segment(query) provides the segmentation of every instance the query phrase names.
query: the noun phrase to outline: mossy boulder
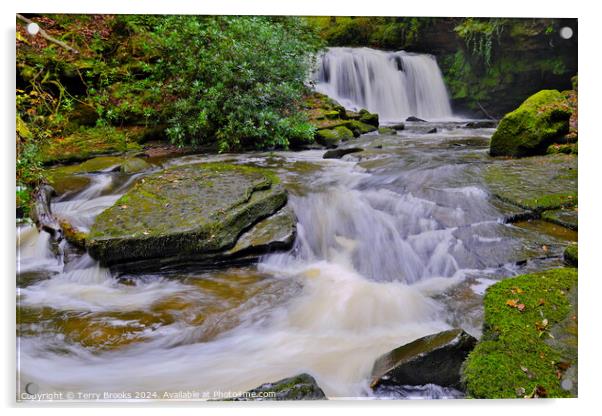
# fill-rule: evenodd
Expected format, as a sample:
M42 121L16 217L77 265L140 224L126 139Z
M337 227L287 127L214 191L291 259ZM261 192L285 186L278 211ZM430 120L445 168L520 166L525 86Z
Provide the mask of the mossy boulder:
M564 260L568 265L576 267L578 266L578 245L576 244L572 244L568 246L567 247L564 252Z
M378 114L374 113L370 113L370 112L364 109L363 109L359 111L360 118L359 116L359 121L377 127L379 126L379 118Z
M327 400L326 396L313 377L304 373L299 375L274 382L263 384L247 392L239 397L231 399L233 401L265 401L274 400L278 401L289 400Z
M112 127L93 127L79 130L65 137L59 137L50 139L40 150L41 158L44 164L66 163L86 160L96 156L115 153L124 153L129 151L140 150L141 146L130 137L127 129L120 129Z
M141 180L112 206L100 214L91 228L86 245L91 256L99 260L102 264L111 266L120 264L126 269L128 264L173 264L191 262L217 262L230 255L227 251L235 246L242 233L278 211L287 203L287 193L279 183L278 178L268 170L247 166L216 163L205 163L175 167L148 176Z
M511 156L520 157L544 154L549 145L569 132L569 122L572 112L566 97L557 90L542 90L525 100L519 108L505 115L500 122L491 139L490 152L491 156Z
M553 344L551 335L560 324L576 320L577 269L573 268L561 268L504 279L488 288L484 298L484 317L483 334L475 349L469 355L463 367L463 376L469 396L477 398L558 397L571 397L570 387L562 385L563 374L575 364L575 357L577 336L576 332L563 339L561 343L569 349Z
M460 370L463 362L476 343L476 339L460 329L453 329L421 338L398 348L378 358L374 364L372 372L373 381L371 385L373 389L380 386L395 385L401 386L408 385L416 385L435 384L445 387L461 388L461 375Z
M349 120L345 126L352 131L355 137L359 137L360 135L375 131L379 128L372 125L364 123L358 120Z
M353 132L346 127L340 126L333 129L324 129L316 131L316 141L320 144L326 147L334 147L338 145L342 141L346 141L352 139L354 136Z
M572 207L576 206L578 201L577 189L578 166L576 156L559 154L556 155L497 161L488 166L485 171L484 178L492 194L502 200L518 207L532 211L539 215L544 211Z

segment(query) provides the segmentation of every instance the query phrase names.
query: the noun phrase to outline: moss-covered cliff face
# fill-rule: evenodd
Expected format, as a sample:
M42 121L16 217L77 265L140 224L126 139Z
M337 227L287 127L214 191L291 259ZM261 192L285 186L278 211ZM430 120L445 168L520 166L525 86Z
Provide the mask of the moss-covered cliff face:
M570 78L577 73L577 19L440 18L410 17L318 17L310 19L330 46L365 46L393 50L404 50L412 52L430 53L435 55L443 72L455 111L471 115L500 117L515 108L529 96L542 89L566 90L571 88ZM573 37L564 40L558 33L564 25L573 28Z

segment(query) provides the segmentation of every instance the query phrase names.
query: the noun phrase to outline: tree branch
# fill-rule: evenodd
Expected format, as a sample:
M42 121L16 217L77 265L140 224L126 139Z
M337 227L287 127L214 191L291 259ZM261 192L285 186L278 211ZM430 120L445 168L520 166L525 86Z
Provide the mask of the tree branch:
M43 38L57 45L62 47L75 54L79 54L78 50L55 38L49 35L45 30L40 27L38 34ZM16 17L27 24L36 23L32 21L19 14L16 14Z

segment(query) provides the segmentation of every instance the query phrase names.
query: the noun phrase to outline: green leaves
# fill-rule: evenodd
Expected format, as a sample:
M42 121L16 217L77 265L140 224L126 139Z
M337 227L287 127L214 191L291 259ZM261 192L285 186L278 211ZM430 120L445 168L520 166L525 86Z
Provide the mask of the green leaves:
M211 144L217 140L218 150L225 151L243 148L262 148L287 147L291 140L306 139L312 131L301 117L290 117L299 111L299 104L305 89L304 83L312 65L312 57L320 44L312 30L299 18L290 17L173 16L168 18L157 28L156 37L161 40L162 54L158 76L166 80L168 93L176 98L168 108L169 116L168 136L176 144Z

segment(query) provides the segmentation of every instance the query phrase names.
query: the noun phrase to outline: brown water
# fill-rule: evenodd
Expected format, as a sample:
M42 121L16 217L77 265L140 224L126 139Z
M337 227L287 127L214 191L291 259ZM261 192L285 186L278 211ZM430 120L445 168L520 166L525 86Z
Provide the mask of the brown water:
M338 160L323 160L321 150L213 156L185 156L162 161L163 167L218 159L270 167L278 171L290 193L290 203L298 218L298 238L292 251L264 257L258 265L224 270L126 276L115 276L84 254L63 244L57 256L49 250L48 236L24 225L18 229L18 289L19 392L33 382L40 393L82 391L115 394L107 399L143 391L157 393L149 398L163 398L163 392L197 391L200 398L212 398L215 391L242 391L305 371L313 375L330 398L368 397L371 366L379 355L416 338L458 325L479 337L481 321L481 299L486 287L503 277L560 264L562 249L575 236L567 231L550 232L540 226L502 224L503 215L480 178L482 168L493 161L486 155L491 130L465 130L450 122L411 125L397 136L366 135L351 144L367 150ZM53 210L85 229L140 177L111 172L89 174L82 188L57 198ZM403 389L390 393L395 397L453 397L455 393L433 386L420 389ZM434 125L438 134L425 134Z

